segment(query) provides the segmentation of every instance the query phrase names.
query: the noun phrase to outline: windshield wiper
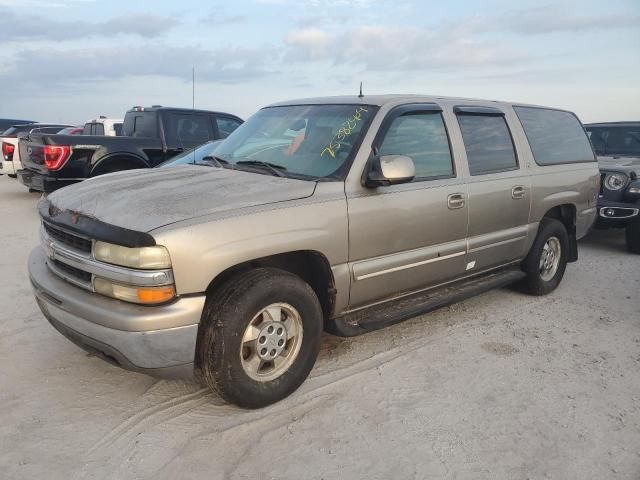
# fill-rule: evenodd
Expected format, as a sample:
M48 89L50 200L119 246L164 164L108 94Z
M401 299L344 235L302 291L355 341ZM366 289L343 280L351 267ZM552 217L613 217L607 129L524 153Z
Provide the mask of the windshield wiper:
M208 161L206 160L212 161L215 165L217 167L221 168L225 168L225 166L229 164L229 162L223 158L211 155L207 155L201 158L201 160ZM199 163L193 162L195 163L193 164L210 166L210 165L206 163L198 162Z
M280 177L284 177L286 176L283 172L287 170L284 166L261 161L253 160L245 160L236 162L236 165L242 165L257 166L266 168L276 176Z

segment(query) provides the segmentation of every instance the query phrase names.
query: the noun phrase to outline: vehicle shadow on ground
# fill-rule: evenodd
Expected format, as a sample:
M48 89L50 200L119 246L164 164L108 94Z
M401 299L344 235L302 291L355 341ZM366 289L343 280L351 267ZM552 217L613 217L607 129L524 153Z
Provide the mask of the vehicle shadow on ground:
M596 248L600 250L606 250L617 253L628 253L625 240L625 231L622 229L612 229L602 230L592 229L588 235L579 241L580 247L588 246Z

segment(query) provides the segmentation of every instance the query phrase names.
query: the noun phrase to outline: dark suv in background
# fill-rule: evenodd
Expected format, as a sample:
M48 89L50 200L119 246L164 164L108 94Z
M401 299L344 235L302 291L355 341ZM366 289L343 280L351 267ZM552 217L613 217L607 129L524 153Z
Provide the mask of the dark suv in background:
M640 254L640 180L637 176L640 172L640 121L635 122L619 122L597 123L584 125L598 158L601 175L601 185L599 195L597 228L625 228L627 249L631 252Z
M154 167L187 150L209 141L225 138L243 122L240 118L232 114L210 111L164 107L160 106L144 107L133 107L125 114L123 125L123 136L69 135L56 135L34 134L21 138L19 146L24 168L17 172L20 181L31 189L48 193L65 186L102 174L125 170Z

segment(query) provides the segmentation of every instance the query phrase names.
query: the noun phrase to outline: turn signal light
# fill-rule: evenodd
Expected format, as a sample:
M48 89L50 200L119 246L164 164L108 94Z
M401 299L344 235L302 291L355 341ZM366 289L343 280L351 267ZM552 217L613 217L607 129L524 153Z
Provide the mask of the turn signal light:
M154 288L155 289L145 288L137 288L137 295L139 303L146 304L156 304L163 303L172 299L175 295L175 290L171 285L170 287Z
M61 169L69 158L71 153L71 149L70 146L58 145L45 145L43 150L44 162L47 169L51 171L55 171Z
M15 145L6 142L2 142L2 152L4 160L8 161L12 161L12 159L15 149Z
M150 287L134 286L118 284L102 278L96 277L94 280L94 287L96 292L103 295L117 299L133 303L151 305L164 303L173 299L176 295L175 287L170 285L159 287Z

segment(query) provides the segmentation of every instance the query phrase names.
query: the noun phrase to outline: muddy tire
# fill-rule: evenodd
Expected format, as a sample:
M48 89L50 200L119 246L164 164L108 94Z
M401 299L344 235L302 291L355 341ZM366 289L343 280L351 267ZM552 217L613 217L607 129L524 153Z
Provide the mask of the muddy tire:
M626 245L629 252L637 254L640 254L640 219L635 219L627 225L625 233Z
M228 281L208 298L199 335L197 353L201 379L208 386L220 394L223 399L244 408L261 408L285 398L297 389L308 376L317 358L323 326L322 310L317 297L311 287L296 275L274 268L259 268L239 275Z
M527 276L520 285L522 291L534 295L544 295L553 291L559 284L563 277L566 268L569 249L569 238L565 227L560 221L544 217L540 224L538 234L532 247L522 265L522 269L526 272Z

